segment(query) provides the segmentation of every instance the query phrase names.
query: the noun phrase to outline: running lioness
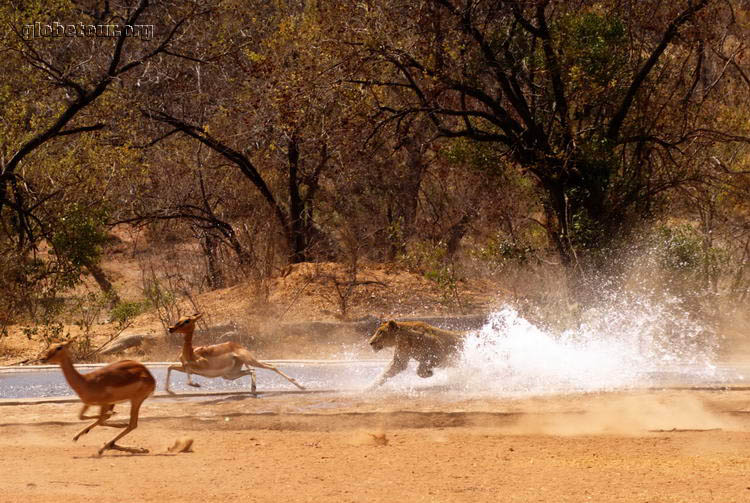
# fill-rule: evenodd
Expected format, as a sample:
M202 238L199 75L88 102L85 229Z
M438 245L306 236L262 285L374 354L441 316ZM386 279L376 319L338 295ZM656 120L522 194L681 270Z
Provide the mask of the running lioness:
M376 331L369 341L370 346L377 352L385 347L395 346L394 356L390 365L377 379L373 387L382 385L385 381L406 369L410 358L414 359L419 362L417 374L424 379L433 375L433 368L438 367L450 366L454 364L463 345L464 335L460 333L437 328L422 322L397 322L392 320L382 324Z

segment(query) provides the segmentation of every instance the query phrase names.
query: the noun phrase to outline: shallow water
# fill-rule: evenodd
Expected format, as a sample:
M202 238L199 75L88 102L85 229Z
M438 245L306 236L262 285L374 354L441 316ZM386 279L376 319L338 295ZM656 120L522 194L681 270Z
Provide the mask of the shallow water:
M585 313L579 326L560 333L532 324L509 306L493 313L483 328L468 335L457 368L437 369L430 379L421 379L415 375L415 363L411 363L409 369L387 382L381 389L405 394L440 393L459 397L476 396L522 396L620 390L647 387L710 387L745 384L745 375L750 376L750 365L728 365L716 361L717 343L705 335L707 331L674 306L652 304L634 299L611 301L607 307ZM344 354L338 361L275 362L276 366L310 390L361 390L369 386L388 364L386 360L366 361L349 358ZM0 399L71 396L72 392L58 368L30 370L10 369L0 371ZM202 391L250 391L250 377L230 381L193 376ZM258 392L296 390L292 384L271 371L257 369ZM187 385L185 373L173 372L170 385L175 392L199 391ZM147 364L157 380L157 393L163 392L167 365ZM386 350L377 356L390 359L391 354ZM93 366L80 366L83 373Z
M329 389L333 386L340 389L342 381L350 388L365 387L373 381L383 366L383 362L359 362L354 365L330 363L281 363L275 364L279 369L309 389ZM16 398L60 397L73 396L72 392L59 369L47 368L47 369L0 371L0 398L7 399ZM250 377L248 376L231 381L219 378L211 379L193 375L193 382L200 384L201 388L194 388L187 385L186 374L173 371L170 376L170 388L177 393L203 391L250 391ZM272 371L257 369L257 391L262 392L292 390L297 389L294 385ZM145 363L157 381L157 393L164 391L167 365L152 365ZM80 366L79 371L84 374L91 370L94 366Z
M491 315L482 329L469 335L465 344L458 379L462 381L464 389L484 392L540 394L624 389L640 386L658 386L668 382L689 385L743 380L743 370L716 363L717 345L704 328L690 321L685 314L668 306L631 302L626 305L615 304L606 309L591 310L577 328L558 332L535 325L522 317L514 309L506 307Z
M683 386L712 387L745 384L744 375L750 374L750 366L715 365L710 375L706 375L702 366L671 366L658 370L640 372L637 379L631 378L624 382L607 381L608 387L601 382L588 382L580 378L580 371L576 370L568 380L557 371L552 382L546 373L493 376L489 373L478 373L470 368L440 369L430 379L421 379L415 375L415 365L411 364L408 370L387 382L380 390L411 395L438 393L462 398L473 396L509 397L637 388L642 387L678 387ZM296 379L309 390L339 390L344 391L365 390L388 363L384 362L342 362L336 363L277 364L278 368ZM0 399L8 399L74 396L59 368L7 372L0 371ZM173 372L170 378L170 388L177 393L203 391L250 392L250 377L245 377L232 381L194 376L193 381L202 385L200 389L187 386L185 374ZM295 391L294 385L272 372L258 369L257 374L257 392ZM163 393L167 366L147 364L157 381L157 393ZM81 369L82 374L90 370Z

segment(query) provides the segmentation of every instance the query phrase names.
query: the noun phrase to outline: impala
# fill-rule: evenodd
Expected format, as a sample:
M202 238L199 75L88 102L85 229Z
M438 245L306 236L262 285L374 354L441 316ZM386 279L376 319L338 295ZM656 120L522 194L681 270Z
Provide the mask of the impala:
M193 374L211 378L221 377L230 381L247 375L251 375L251 392L256 393L256 380L254 367L273 371L280 375L300 389L306 389L294 379L288 376L271 364L257 360L251 352L233 341L213 345L193 347L192 342L196 321L201 318L202 314L196 314L192 316L184 317L168 329L170 333L180 333L184 335L184 343L180 358L180 364L175 364L168 367L165 390L170 394L174 394L169 388L169 378L172 370L183 372L187 373L188 385L195 387L201 387L192 381L191 376Z
M95 419L95 421L84 428L73 437L74 442L97 426L125 428L98 451L99 456L106 450L117 450L135 453L147 453L148 449L118 446L115 442L137 428L140 405L154 392L156 383L148 369L140 363L132 360L125 360L110 364L86 374L80 374L74 367L66 344L56 344L49 349L41 360L45 362L58 363L68 383L80 398L84 405L79 415L79 419ZM114 414L114 404L129 401L131 405L129 422L110 422L109 418ZM100 406L99 416L90 416L84 415L90 406Z

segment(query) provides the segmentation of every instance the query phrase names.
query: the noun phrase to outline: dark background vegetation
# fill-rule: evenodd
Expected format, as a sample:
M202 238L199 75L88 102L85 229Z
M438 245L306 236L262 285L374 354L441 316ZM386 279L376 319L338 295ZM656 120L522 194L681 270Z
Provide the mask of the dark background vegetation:
M357 273L368 264L387 263L433 280L461 311L460 284L471 277L491 278L520 302L542 306L587 306L600 301L602 289L626 288L679 297L682 307L704 320L745 308L750 284L750 168L748 164L750 73L750 3L739 0L502 1L468 0L256 1L234 0L8 0L0 7L0 325L54 323L63 310L79 309L82 326L103 310L122 324L144 309L168 306L173 298L251 281L262 292L264 281L299 262L339 262L347 273L330 278L343 299L362 282ZM146 233L151 247L173 251L184 245L193 250L188 268L177 251L161 262L144 264L143 299L122 299L100 262L113 243L112 230L126 228ZM154 25L154 37L23 37L24 25L53 23ZM58 301L89 276L102 290L68 303Z

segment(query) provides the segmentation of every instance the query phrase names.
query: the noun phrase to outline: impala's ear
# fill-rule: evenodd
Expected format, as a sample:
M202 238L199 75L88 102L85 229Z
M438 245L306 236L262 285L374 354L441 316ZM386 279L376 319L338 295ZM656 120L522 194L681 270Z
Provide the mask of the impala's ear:
M200 313L195 313L192 317L193 320L196 321L202 317L202 314Z

